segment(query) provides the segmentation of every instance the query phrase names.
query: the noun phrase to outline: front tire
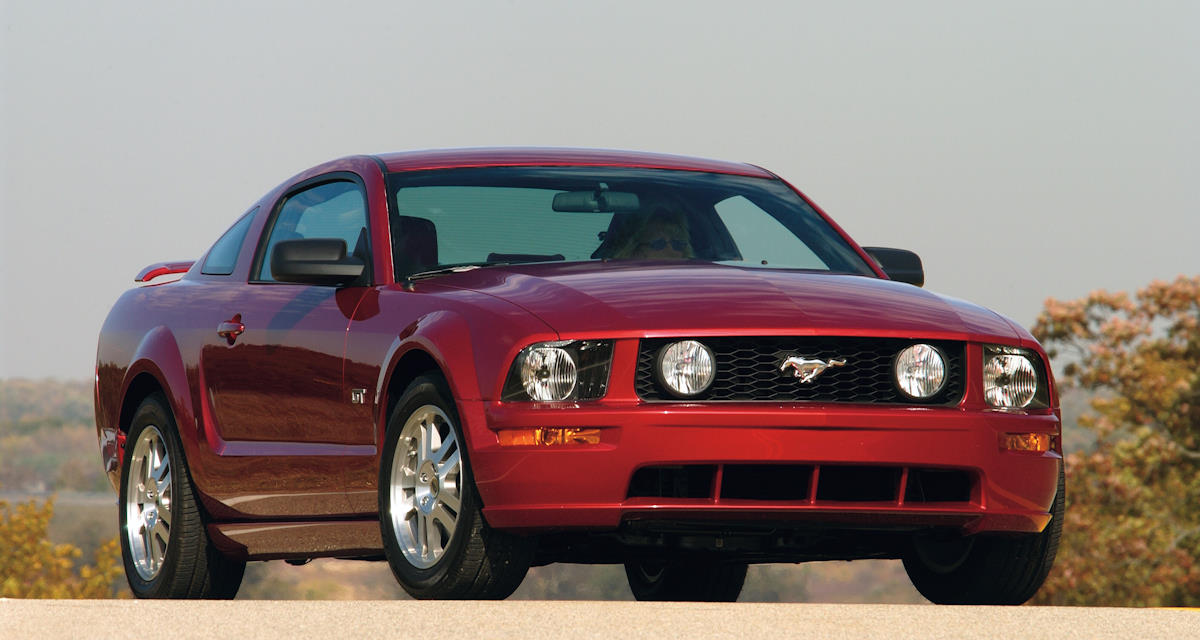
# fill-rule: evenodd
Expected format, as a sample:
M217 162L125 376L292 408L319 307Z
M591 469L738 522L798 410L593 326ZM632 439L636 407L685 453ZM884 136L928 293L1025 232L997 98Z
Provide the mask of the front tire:
M685 563L670 564L647 561L631 561L624 564L630 588L635 598L640 601L688 601L711 602L735 602L741 593L748 570L747 563L696 560Z
M417 599L504 599L516 590L526 575L532 558L532 543L526 538L490 528L482 517L482 506L469 471L467 449L452 398L441 376L427 375L412 381L390 416L380 469L379 488L379 513L385 552L395 577L404 590Z
M132 592L139 598L188 598L231 599L236 595L244 575L245 563L229 559L218 551L209 540L171 412L163 395L156 394L145 399L135 412L127 437L120 482L120 537L125 574Z
M1019 605L1030 599L1042 585L1054 562L1062 531L1065 495L1065 476L1060 466L1057 491L1051 512L1051 521L1041 533L1015 536L982 535L936 539L917 537L902 561L914 587L925 597L936 604Z

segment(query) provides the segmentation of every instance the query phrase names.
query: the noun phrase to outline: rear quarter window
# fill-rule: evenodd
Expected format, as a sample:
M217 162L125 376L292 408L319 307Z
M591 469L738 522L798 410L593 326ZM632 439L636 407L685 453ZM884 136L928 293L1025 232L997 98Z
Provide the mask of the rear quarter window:
M258 210L257 206L241 218L224 234L217 241L209 251L201 270L202 275L230 275L235 270L239 253L255 214Z

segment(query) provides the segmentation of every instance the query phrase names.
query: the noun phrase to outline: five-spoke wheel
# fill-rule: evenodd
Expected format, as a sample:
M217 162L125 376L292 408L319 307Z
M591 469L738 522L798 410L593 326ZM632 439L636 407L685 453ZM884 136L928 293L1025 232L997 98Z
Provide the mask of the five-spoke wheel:
M134 594L142 598L232 598L239 589L246 563L225 557L212 544L208 537L197 498L194 493L173 415L165 398L157 393L145 399L135 412L128 431L120 485L120 518L122 555L127 579Z
M443 557L455 533L462 507L460 446L449 418L441 408L433 404L420 407L408 417L400 432L398 446L394 447L390 487L392 510L390 516L400 549L409 563L418 568L428 569Z
M126 491L130 498L125 504L127 526L125 530L134 568L143 580L153 580L163 565L171 535L171 461L158 425L148 424L141 431L130 455Z
M414 597L444 599L503 599L512 593L523 580L532 559L532 542L524 537L489 528L483 517L482 507L471 477L466 445L452 398L443 377L428 374L411 382L391 413L380 469L379 506L381 532L388 561L400 585Z

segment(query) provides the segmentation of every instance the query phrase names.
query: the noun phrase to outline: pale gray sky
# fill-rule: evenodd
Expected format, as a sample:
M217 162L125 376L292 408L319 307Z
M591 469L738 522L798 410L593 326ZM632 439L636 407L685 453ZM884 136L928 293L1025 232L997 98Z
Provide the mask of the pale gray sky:
M97 333L109 308L140 268L156 261L195 258L262 193L302 168L344 154L421 148L488 145L590 146L660 151L753 162L777 172L814 198L861 243L914 249L926 260L927 288L983 304L1030 325L1047 296L1073 299L1095 288L1133 289L1153 279L1200 272L1200 127L1200 3L1192 2L557 2L551 1L455 2L56 2L0 0L0 142L0 376L86 378L92 374Z

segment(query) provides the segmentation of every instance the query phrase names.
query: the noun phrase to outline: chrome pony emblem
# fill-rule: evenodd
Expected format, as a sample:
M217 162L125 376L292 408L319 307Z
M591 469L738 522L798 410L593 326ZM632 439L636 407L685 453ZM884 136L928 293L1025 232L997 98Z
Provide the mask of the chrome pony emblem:
M832 359L825 361L814 359L808 359L797 356L786 357L779 369L785 373L789 368L793 370L794 377L799 378L801 383L811 383L828 368L843 366L847 363L845 359Z

